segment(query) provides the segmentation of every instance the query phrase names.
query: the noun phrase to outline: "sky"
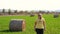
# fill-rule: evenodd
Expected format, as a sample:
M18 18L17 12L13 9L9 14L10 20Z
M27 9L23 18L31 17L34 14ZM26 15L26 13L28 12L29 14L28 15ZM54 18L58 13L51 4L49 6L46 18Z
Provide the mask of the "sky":
M2 8L7 9L11 8L10 9L24 10L54 10L52 11L56 10L60 10L60 0L0 0L0 9L4 9Z

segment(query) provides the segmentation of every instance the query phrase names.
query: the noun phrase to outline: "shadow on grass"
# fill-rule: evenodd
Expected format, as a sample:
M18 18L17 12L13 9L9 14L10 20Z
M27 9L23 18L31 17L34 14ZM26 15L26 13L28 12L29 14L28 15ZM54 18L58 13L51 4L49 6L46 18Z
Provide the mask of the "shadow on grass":
M23 32L21 31L15 31L5 30L1 30L0 32Z

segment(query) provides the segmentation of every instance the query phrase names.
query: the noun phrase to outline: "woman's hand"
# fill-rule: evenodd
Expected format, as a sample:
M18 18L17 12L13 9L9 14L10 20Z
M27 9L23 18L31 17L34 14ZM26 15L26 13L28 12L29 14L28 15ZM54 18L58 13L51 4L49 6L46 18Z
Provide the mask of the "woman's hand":
M34 25L34 29L35 31L35 27Z
M46 28L44 28L44 31L46 31Z

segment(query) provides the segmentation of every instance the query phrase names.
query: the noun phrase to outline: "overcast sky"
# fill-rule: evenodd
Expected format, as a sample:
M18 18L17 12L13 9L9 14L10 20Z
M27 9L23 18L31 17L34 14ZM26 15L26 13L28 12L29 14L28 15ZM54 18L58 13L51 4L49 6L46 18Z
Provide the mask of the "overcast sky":
M60 10L60 0L0 0L0 9L4 9L2 8L9 9L10 8L11 9L24 10Z

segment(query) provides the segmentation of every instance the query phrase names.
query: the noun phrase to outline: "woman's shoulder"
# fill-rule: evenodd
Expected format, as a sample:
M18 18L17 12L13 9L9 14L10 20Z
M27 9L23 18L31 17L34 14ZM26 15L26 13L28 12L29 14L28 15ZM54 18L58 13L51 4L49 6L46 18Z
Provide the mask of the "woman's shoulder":
M46 19L42 18L43 21L46 21L44 20Z
M44 19L43 16L42 19Z

